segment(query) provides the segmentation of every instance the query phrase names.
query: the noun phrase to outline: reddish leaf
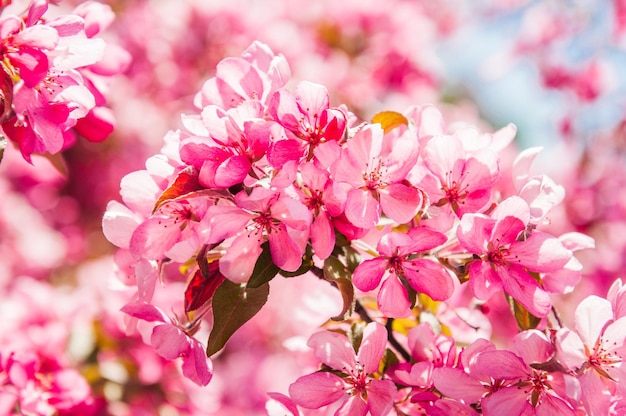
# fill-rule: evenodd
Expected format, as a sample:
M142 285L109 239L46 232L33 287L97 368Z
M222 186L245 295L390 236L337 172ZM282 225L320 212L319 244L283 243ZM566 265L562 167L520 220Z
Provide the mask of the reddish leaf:
M155 204L153 212L154 212L162 205L166 202L198 190L203 189L198 180L199 173L193 166L189 166L180 172L179 173L174 181L161 195Z
M184 305L186 313L199 309L201 307L212 298L218 288L226 278L219 272L219 262L216 261L208 264L208 277L204 277L202 270L197 270L187 286L185 293L185 298Z

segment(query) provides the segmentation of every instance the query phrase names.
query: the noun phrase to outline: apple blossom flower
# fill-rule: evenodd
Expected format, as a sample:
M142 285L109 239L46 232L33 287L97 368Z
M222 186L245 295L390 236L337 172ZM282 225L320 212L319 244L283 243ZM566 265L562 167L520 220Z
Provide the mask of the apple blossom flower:
M538 331L527 331L516 336L531 338L518 345L525 359L508 350L498 350L484 351L476 356L476 365L480 371L495 380L501 380L504 384L481 400L481 408L486 416L508 413L512 415L534 414L539 415L550 415L554 414L575 416L576 412L569 400L568 393L568 384L571 384L572 376L560 373L550 373L544 370L537 369L529 365L536 362L541 363L545 361L545 352L551 348L550 342L544 334Z
M435 300L444 300L450 297L454 287L451 275L441 266L430 259L422 258L412 258L417 254L425 252L442 244L447 240L443 234L425 227L417 227L410 230L409 234L394 232L383 235L377 245L378 257L363 261L354 271L353 280L354 286L363 291L369 291L375 289L386 276L378 295L378 304L382 313L394 317L406 317L410 312L410 304L407 288L403 286L402 280L406 281L416 291L426 294Z
M339 373L322 371L300 377L289 387L289 395L294 403L307 409L316 409L347 398L335 414L365 415L369 412L373 416L384 416L390 412L396 392L396 388L391 380L374 378L370 375L377 372L387 341L387 330L379 323L370 323L363 329L363 337L357 354L346 337L333 332L325 331L314 334L309 340L308 345L313 348L317 359Z
M486 300L502 289L523 305L529 311L540 318L546 316L552 304L548 294L529 273L553 272L563 268L573 255L556 238L546 233L535 231L523 239L530 216L528 205L518 197L511 197L501 203L494 211L491 217L483 214L467 214L462 217L456 234L461 245L478 258L469 264L470 286L474 295L479 299Z
M244 190L235 195L236 206L213 206L208 209L203 224L207 237L206 242L210 244L218 244L231 237L235 237L220 260L220 272L233 282L247 282L251 275L255 264L262 251L261 246L263 242L268 241L272 259L279 268L288 271L296 271L301 265L311 222L311 215L308 209L299 201L275 191L256 186L248 196Z
M623 364L626 353L626 317L615 317L612 304L607 300L593 295L583 299L576 309L575 314L575 331L566 328L558 329L556 336L557 355L559 360L567 369L575 372L579 379L582 392L582 400L587 413L592 416L608 414L611 404L611 398L626 393L622 384L626 377L626 368Z
M422 208L423 199L421 191L406 180L406 176L418 159L418 145L414 130L406 129L400 136L394 137L385 134L380 124L370 124L360 128L348 142L336 164L330 172L338 195L345 191L346 197L345 213L348 220L357 227L369 228L377 224L381 216L381 211L388 217L399 223L409 222ZM390 142L383 143L385 137Z
M313 157L315 148L318 144L331 140L338 140L343 137L346 126L346 117L340 110L329 108L329 98L327 89L323 86L302 80L296 87L294 96L285 89L280 89L275 93L270 101L268 111L276 121L284 127L288 134L288 139L276 141L273 145L272 153L285 153L276 148L287 146L296 150L289 157L294 158L304 156L310 161ZM280 161L276 161L281 165Z
M420 184L427 193L433 204L439 206L449 204L454 213L460 218L465 213L477 212L490 202L491 190L500 177L497 154L488 148L467 153L460 139L455 136L438 135L429 140L425 145L422 151L424 163L431 173L425 175Z

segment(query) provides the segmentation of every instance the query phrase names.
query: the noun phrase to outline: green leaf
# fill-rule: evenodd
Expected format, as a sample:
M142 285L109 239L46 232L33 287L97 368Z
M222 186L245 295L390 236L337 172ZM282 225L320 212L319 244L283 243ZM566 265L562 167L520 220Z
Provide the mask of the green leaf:
M295 271L291 272L283 270L280 270L280 274L285 277L293 277L301 275L307 272L312 268L314 264L313 257L313 252L311 244L307 244L305 251L302 257L302 263L300 267Z
M408 120L405 116L400 113L393 111L384 111L380 112L373 116L372 123L377 123L381 124L385 134L397 127L403 125L408 126Z
M346 319L352 314L354 302L354 288L352 284L350 271L346 267L337 257L331 256L324 261L324 266L323 270L325 279L335 284L341 294L343 301L343 307L341 312L337 316L330 318L333 320L340 321Z
M214 316L214 325L209 337L207 344L207 356L211 356L222 349L226 343L235 332L238 329L260 311L266 302L269 294L269 283L256 288L252 288L241 285L225 280L215 293L213 297L212 305Z
M279 267L274 264L271 255L268 242L261 244L262 252L257 261L247 285L250 288L257 288L273 279L280 271Z
M519 328L521 332L522 331L530 329L534 329L538 326L542 319L533 315L527 310L518 302L509 295L507 294L506 296Z

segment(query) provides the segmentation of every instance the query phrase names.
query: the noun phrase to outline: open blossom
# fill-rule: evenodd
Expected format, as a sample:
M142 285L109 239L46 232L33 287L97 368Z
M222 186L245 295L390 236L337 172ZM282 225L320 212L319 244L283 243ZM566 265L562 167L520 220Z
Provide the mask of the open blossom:
M486 300L503 289L533 314L540 317L546 316L552 304L548 294L529 273L553 272L562 268L570 259L572 255L556 238L546 233L535 231L525 238L525 233L530 216L528 205L518 197L511 197L500 204L490 216L479 214L467 214L462 217L457 233L460 244L471 253L479 257L469 265L470 286L474 295L479 299Z
M593 295L586 298L580 303L575 312L575 331L566 328L560 329L557 333L557 353L559 360L568 370L575 371L580 382L582 393L582 401L589 415L606 415L611 405L611 398L617 396L623 396L626 392L623 385L626 378L626 367L624 367L624 357L626 357L626 317L616 317L610 301Z
M498 389L482 399L481 406L486 416L494 416L504 414L509 414L513 416L524 415L567 415L572 416L577 415L566 394L571 393L572 376L560 373L551 373L531 367L530 364L545 362L551 348L550 342L544 334L538 331L527 331L517 335L516 338L525 337L524 341L517 344L522 350L518 352L523 358L510 351L502 350L485 351L476 356L476 365L480 371L495 380L501 380L502 384Z
M84 120L86 116L106 132L112 131L105 124L111 125L111 113L104 110L103 81L106 77L122 72L130 60L120 48L116 56L107 56L109 68L106 74L100 73L101 79L98 83L88 79L91 67L103 59L106 44L103 40L85 35L86 22L80 15L70 14L51 19L42 18L48 8L48 0L32 1L25 18L13 15L0 17L0 57L3 63L2 84L3 112L0 121L4 134L17 143L25 160L30 162L32 153L56 153L72 145L76 139L72 130L82 119L80 131L85 132L86 139L101 140L107 135L101 132L90 133L95 129ZM92 36L99 31L90 26Z
M343 150L341 156L336 165L331 171L337 194L345 191L346 197L345 216L356 227L369 228L375 226L383 213L388 217L399 223L409 222L422 208L423 199L422 192L407 181L407 175L416 162L418 155L418 144L414 129L406 129L400 136L394 137L385 134L380 124L372 124L361 127Z
M371 374L377 371L387 343L387 330L379 323L370 323L365 327L360 347L357 354L346 336L327 331L316 333L309 340L308 345L314 349L315 356L326 365L335 370L339 370L339 375L330 372L322 371L300 377L289 388L289 394L294 403L305 408L316 409L347 398L335 414L340 415L365 415L369 412L373 416L385 416L391 409L397 389L392 381L372 377Z
M420 184L428 194L433 204L440 206L449 204L453 211L459 217L468 212L477 212L489 202L491 197L491 190L500 177L498 162L498 156L495 151L487 148L471 152L466 151L461 140L455 136L438 135L434 137L427 142L422 152L425 164L431 173L425 175Z
M329 108L329 99L328 92L324 86L305 81L301 81L296 87L295 96L285 89L280 89L275 93L270 101L268 110L274 119L285 128L288 134L288 139L275 142L272 149L272 154L278 154L293 160L305 156L310 160L313 156L313 151L318 144L331 140L338 140L342 138L346 127L346 117L340 110Z
M377 246L379 257L363 261L354 271L353 282L358 289L368 291L375 289L380 283L382 279L386 277L378 293L378 302L381 312L391 317L406 317L410 312L410 304L407 288L403 286L400 279L404 279L415 290L428 295L435 300L444 300L450 297L454 288L451 275L438 264L429 259L412 257L416 254L427 251L444 243L447 239L443 234L425 227L415 227L407 234L396 232L385 234L380 240Z
M217 244L231 237L235 237L220 260L220 272L233 282L247 282L251 275L255 264L262 251L261 245L269 240L269 247L273 262L280 268L287 271L295 271L300 267L309 233L311 215L308 209L300 202L278 192L259 187L255 187L249 196L242 190L235 197L236 206L215 206L208 209L204 224L209 236L207 240L208 244Z

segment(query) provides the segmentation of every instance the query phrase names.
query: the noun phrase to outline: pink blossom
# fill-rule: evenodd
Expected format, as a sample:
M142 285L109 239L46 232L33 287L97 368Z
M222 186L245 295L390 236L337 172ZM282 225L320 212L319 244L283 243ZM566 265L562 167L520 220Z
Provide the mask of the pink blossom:
M329 108L329 101L328 92L324 86L305 81L301 81L296 87L295 96L291 95L287 90L281 89L276 92L270 101L268 111L276 121L282 125L288 133L288 141L281 140L274 143L272 152L281 153L279 147L292 146L299 150L289 156L292 158L305 155L309 161L313 156L313 151L318 144L331 140L340 140L343 136L346 126L346 116L339 110ZM282 166L281 160L277 160L278 165Z
M194 338L185 332L186 331L154 305L142 303L144 304L127 304L122 308L122 312L144 321L158 323L153 327L150 341L152 346L159 355L166 359L171 360L182 358L182 371L184 375L198 385L207 385L212 377L212 365L210 359L206 355L204 346Z
M485 415L499 415L505 413L513 415L533 414L540 415L576 415L574 408L570 402L567 394L572 392L566 387L573 377L559 373L551 373L531 367L530 364L545 362L546 355L551 347L550 342L544 334L538 331L527 331L518 335L528 338L524 341L517 344L524 359L510 351L500 350L485 351L476 356L476 365L480 371L493 379L503 381L503 385L481 400L481 406Z
M626 317L615 317L611 303L607 300L593 295L584 299L577 307L575 313L575 331L566 328L560 329L557 333L557 353L559 360L568 370L575 371L578 376L582 392L582 400L586 410L591 415L606 415L611 404L611 398L617 394L624 395L623 382L626 378L626 369L623 365L623 360L626 355Z
M211 244L223 242L227 238L235 236L220 261L220 270L224 276L235 282L246 282L251 275L256 261L261 253L261 243L268 241L273 262L280 268L287 271L296 271L301 265L311 222L311 215L308 209L299 201L274 191L256 186L248 196L244 190L235 196L236 206L215 206L208 209L204 223L205 231L208 235L207 242Z
M460 244L471 253L479 257L469 265L470 286L474 295L479 299L485 300L503 289L533 314L540 317L546 316L551 306L550 297L529 273L553 272L562 268L570 259L572 255L556 238L546 233L535 231L526 237L525 233L529 218L528 205L518 197L512 197L502 202L490 217L482 214L467 214L462 217L457 233Z
M308 345L313 348L317 358L332 369L340 371L339 375L329 372L318 372L300 377L289 388L289 394L294 403L305 408L317 409L348 397L335 414L366 415L369 411L372 416L384 416L390 412L396 392L396 388L391 380L379 379L369 376L377 371L387 343L387 330L379 323L370 323L364 329L361 344L356 354L347 337L333 332L318 332L309 339Z
M382 127L378 124L362 126L349 141L335 167L331 171L337 193L346 192L346 202L345 213L348 220L357 227L368 228L377 225L383 211L386 216L399 223L409 222L422 207L423 199L421 191L409 183L406 178L410 170L417 161L418 148L414 130L407 129L398 137L385 136Z
M454 136L440 136L434 137L427 142L422 152L425 164L430 171L419 183L428 194L433 204L439 206L449 204L452 210L461 218L464 213L480 211L490 200L492 187L499 179L498 155L490 149L483 149L473 152L466 152L460 139Z
M444 300L451 296L454 287L451 275L437 263L425 258L412 258L415 254L427 251L444 243L447 239L443 234L425 227L416 227L408 234L393 232L384 235L380 240L377 246L379 257L363 261L354 271L353 282L358 289L368 291L375 289L386 276L378 295L378 302L380 310L386 315L394 317L406 317L410 312L410 304L407 288L403 286L403 279L416 291L429 295L434 300Z

